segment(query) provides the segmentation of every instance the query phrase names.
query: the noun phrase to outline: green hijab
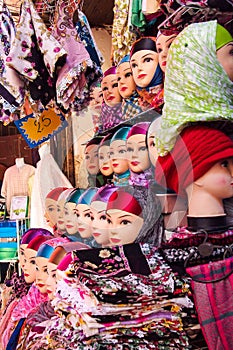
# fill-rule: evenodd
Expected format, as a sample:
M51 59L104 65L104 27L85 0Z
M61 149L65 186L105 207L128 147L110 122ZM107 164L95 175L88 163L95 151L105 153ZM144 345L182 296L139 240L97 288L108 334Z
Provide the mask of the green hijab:
M163 108L161 126L156 139L157 147L160 155L163 156L169 151L171 151L178 135L186 126L193 122L225 120L233 120L233 83L230 79L217 59L216 54L216 42L217 20L192 24L185 28L176 38L173 42L169 50L164 87L164 96L165 104Z

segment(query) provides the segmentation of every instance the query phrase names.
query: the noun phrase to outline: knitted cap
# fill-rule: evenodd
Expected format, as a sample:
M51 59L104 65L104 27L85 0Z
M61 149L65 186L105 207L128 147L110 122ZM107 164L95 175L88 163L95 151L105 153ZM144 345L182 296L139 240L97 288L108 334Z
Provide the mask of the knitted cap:
M227 158L233 157L233 142L229 137L219 130L203 126L193 126L184 129L178 138L172 151L163 157L160 156L156 164L155 173L156 181L163 186L172 189L178 194L183 195L187 186L201 177L217 162Z
M51 232L45 229L41 228L30 228L24 233L21 239L20 245L21 244L28 244L31 240L40 235L41 236L51 236L51 238L53 237Z
M130 53L130 57L132 58L133 54L139 51L144 50L148 50L152 51L157 52L156 47L156 38L154 37L142 37L133 43Z

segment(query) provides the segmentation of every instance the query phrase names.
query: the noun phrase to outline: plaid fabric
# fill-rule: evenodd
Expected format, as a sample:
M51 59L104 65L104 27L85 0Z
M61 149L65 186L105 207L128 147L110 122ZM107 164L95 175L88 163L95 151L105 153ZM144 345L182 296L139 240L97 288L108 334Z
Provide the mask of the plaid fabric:
M139 95L135 92L129 97L131 98L123 99L122 106L122 110L123 120L127 120L135 116L143 111L139 103Z
M233 257L227 259L211 263L188 268L185 270L192 278L192 286L194 294L194 300L198 315L200 324L209 350L233 350L233 331L232 331L233 315ZM214 282L214 280L222 279L219 281ZM201 281L201 282L194 281L195 279Z

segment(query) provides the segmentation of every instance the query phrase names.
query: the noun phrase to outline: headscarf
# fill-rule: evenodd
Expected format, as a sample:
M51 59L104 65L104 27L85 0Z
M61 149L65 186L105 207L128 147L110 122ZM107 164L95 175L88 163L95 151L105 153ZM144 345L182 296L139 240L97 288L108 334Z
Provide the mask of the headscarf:
M217 21L208 21L210 22L196 23L192 24L185 28L176 38L173 42L169 50L169 56L167 62L164 90L165 94L165 103L163 108L161 125L156 142L159 154L163 156L173 148L176 138L183 128L193 122L228 120L233 120L233 83L230 79L217 59L216 54L216 39Z

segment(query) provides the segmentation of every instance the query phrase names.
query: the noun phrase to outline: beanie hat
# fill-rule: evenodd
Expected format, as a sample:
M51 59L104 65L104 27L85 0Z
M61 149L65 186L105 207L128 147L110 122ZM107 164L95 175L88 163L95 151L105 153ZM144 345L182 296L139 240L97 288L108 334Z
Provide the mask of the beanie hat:
M157 182L163 186L174 190L177 194L184 195L186 187L201 177L217 162L230 157L233 157L233 141L225 134L222 131L204 126L193 126L184 129L178 138L172 151L163 157L158 157L155 169L155 178Z
M232 42L233 40L233 39L230 33L222 26L218 24L217 23L216 36L216 50L220 49L222 47L230 42Z
M134 42L131 49L130 54L131 59L133 55L133 54L139 51L144 50L148 50L152 51L157 52L156 47L156 38L154 37L142 37Z
M59 187L55 188L49 192L46 196L46 198L49 198L54 200L57 201L59 196L63 191L67 189L67 187Z
M139 123L138 123L132 126L127 136L127 139L130 139L128 138L134 135L143 134L141 135L146 135L149 127L150 126L150 122L141 122Z
M37 251L38 251L38 250L42 243L43 244L45 241L50 240L51 240L51 236L48 236L40 235L32 239L29 243L27 247L27 249L31 249Z
M51 236L51 238L53 237L51 232L46 229L40 228L30 228L24 233L21 239L20 245L21 244L29 244L30 241L36 237L40 235L45 236Z

